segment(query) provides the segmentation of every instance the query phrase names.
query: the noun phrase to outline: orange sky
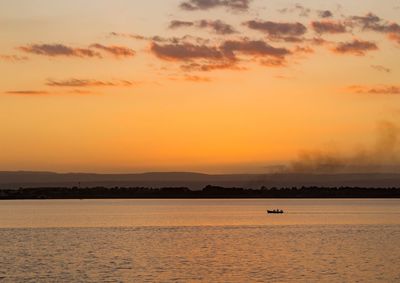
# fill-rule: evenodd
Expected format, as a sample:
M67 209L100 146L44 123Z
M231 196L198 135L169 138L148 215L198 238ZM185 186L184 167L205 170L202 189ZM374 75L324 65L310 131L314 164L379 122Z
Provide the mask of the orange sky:
M100 172L183 171L219 172L267 172L270 165L286 164L305 151L327 151L350 153L360 147L370 148L375 143L377 122L386 121L398 124L400 85L398 79L400 56L400 29L398 15L400 8L398 1L363 1L363 7L356 1L341 1L326 3L318 1L279 1L243 0L221 1L189 0L113 1L101 0L94 2L44 0L39 2L5 0L0 3L0 129L0 170L34 170Z

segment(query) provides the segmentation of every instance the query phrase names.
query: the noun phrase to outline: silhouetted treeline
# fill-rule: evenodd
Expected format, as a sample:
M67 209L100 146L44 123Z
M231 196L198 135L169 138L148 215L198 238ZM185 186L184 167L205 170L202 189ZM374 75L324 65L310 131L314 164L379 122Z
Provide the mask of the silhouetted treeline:
M108 188L104 187L82 188L75 187L71 188L64 188L60 187L50 188L21 188L17 190L0 190L0 199L93 199L116 198L201 198L400 198L400 188L369 188L351 187L325 188L317 187L269 188L263 187L259 189L227 188L208 185L200 191L193 191L186 187L154 188L135 187L129 188L122 187Z

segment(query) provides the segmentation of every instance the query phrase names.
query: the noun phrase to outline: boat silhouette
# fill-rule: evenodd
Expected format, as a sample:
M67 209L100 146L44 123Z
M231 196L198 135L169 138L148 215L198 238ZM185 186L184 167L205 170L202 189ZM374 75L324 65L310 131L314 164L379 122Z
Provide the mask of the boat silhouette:
M272 210L267 210L267 213L270 214L283 214L284 212L284 211L279 209L276 209Z

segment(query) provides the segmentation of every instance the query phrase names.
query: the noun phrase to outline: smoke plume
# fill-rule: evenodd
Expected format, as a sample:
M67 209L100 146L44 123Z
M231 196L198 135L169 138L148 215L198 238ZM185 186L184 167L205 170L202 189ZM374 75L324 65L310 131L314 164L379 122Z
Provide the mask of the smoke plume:
M344 153L333 149L322 151L306 151L299 154L299 158L292 162L288 167L288 171L292 173L393 173L400 172L400 129L395 123L387 121L382 121L377 124L377 128L375 142L370 148L358 149L349 154Z

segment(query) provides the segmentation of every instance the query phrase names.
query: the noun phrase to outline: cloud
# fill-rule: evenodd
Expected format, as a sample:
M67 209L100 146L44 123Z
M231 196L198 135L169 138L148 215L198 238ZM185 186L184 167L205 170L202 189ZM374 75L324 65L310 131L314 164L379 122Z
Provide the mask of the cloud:
M213 21L202 20L198 22L197 25L200 28L210 28L216 33L221 35L232 34L236 32L234 28L230 25L223 22L219 20Z
M327 33L334 34L341 33L345 33L347 32L346 25L340 22L328 21L313 21L312 23L311 21L311 26L315 32L319 34L323 34Z
M320 10L322 11L318 11L318 14L320 18L329 18L333 17L333 13L329 10Z
M71 78L73 79L63 80L58 80L48 79L46 83L47 86L56 87L72 87L76 88L93 87L129 87L134 85L134 83L130 81L124 80L103 81L97 80L81 79Z
M127 38L135 40L152 42L161 43L175 43L173 44L179 43L183 41L188 42L193 42L199 44L205 44L210 42L210 40L208 39L203 38L190 35L186 35L181 37L170 37L170 38L158 36L145 36L137 34L123 33L112 32L108 35L115 37L118 37Z
M396 23L385 21L376 15L372 13L368 13L367 15L363 16L354 16L350 18L353 22L364 30L368 30L386 34L389 36L389 39L396 41L400 43L400 25Z
M369 51L373 51L378 50L378 46L373 42L368 41L364 41L355 39L356 40L354 40L350 42L343 42L339 43L335 46L333 50L335 53L346 54L352 54L358 56L363 56Z
M181 3L180 6L182 9L190 11L199 10L206 10L214 8L223 7L236 11L245 11L249 9L249 4L251 0L188 0Z
M169 27L170 29L174 29L184 27L190 27L194 25L194 22L188 21L186 21L174 20L170 22Z
M89 46L92 48L98 49L109 53L115 56L116 57L132 57L136 55L135 51L129 48L121 46L114 46L116 45L110 46L105 46L101 44L96 43Z
M236 32L234 28L230 25L223 22L219 20L212 21L206 20L201 20L196 22L184 21L175 20L170 22L169 28L171 29L175 29L185 27L194 27L192 26L199 28L209 28L216 33L221 35L232 34Z
M68 46L61 44L34 44L23 46L18 47L19 50L32 54L53 57L64 56L68 57L91 58L95 57L100 58L104 58L100 52L104 52L112 55L117 58L122 57L132 57L135 55L135 51L127 47L114 45L110 46L106 46L98 43L95 43L86 48L77 48Z
M10 55L0 55L0 61L17 62L22 61L26 61L30 59L26 56Z
M364 94L370 94L395 95L399 95L400 93L400 86L396 85L386 85L372 86L354 85L356 86L352 86L348 87L349 90L355 93Z
M225 60L216 62L211 61L207 61L198 63L199 62L193 62L181 65L181 70L189 72L194 71L209 72L211 71L228 69L231 70L244 70L245 68L238 66L236 61L228 60Z
M17 95L28 95L26 96L33 95L31 96L40 95L45 95L50 94L46 91L28 90L16 90L12 91L9 91L5 92L6 94Z
M328 41L322 38L318 37L315 37L308 40L312 45L320 46L329 43Z
M306 53L311 54L309 53L314 53L314 49L310 48L312 47L306 46L296 46L295 51L294 49L294 53Z
M79 58L87 57L92 58L90 57L95 57L102 58L101 54L97 52L87 48L75 48L71 47L61 44L30 44L32 45L22 46L17 48L28 53L52 57L60 56L75 57L81 57Z
M115 37L120 37L132 39L137 40L151 41L162 42L166 41L165 39L159 36L157 36L149 37L137 34L126 33L110 32L109 35Z
M392 70L388 68L381 65L371 65L371 69L372 68L376 70L381 72L390 73L391 71Z
M218 48L212 46L202 45L197 45L190 43L186 43L167 44L161 45L157 43L153 42L151 45L150 50L158 57L165 60L177 61L181 61L197 59L222 60L224 56Z
M299 4L295 4L294 6L287 8L280 9L277 11L283 14L288 13L297 13L302 17L308 17L311 12L311 9L305 7Z
M226 41L222 44L221 49L227 57L231 58L235 58L235 53L239 53L248 55L259 56L268 56L278 58L283 58L287 55L292 54L289 50L285 48L276 48L268 44L264 41L260 40L249 40L232 40Z
M197 82L201 83L210 82L212 81L211 78L207 77L199 76L193 76L187 75L183 77L170 77L169 79L173 81L180 81L182 80L190 82Z
M262 21L252 20L244 23L248 28L259 31L265 33L271 37L274 38L294 37L298 37L303 35L307 32L307 28L302 24L298 22L294 23L286 23L267 21Z
M286 56L291 55L291 51L285 48L280 48L274 47L262 40L257 40L241 39L239 40L227 40L218 45L198 45L190 43L166 44L162 45L153 42L151 46L151 50L158 58L169 61L179 61L185 63L180 66L185 71L210 71L223 69L240 70L245 69L238 64L242 61L241 56L250 56L252 60L256 60L264 66L276 67L285 65Z

